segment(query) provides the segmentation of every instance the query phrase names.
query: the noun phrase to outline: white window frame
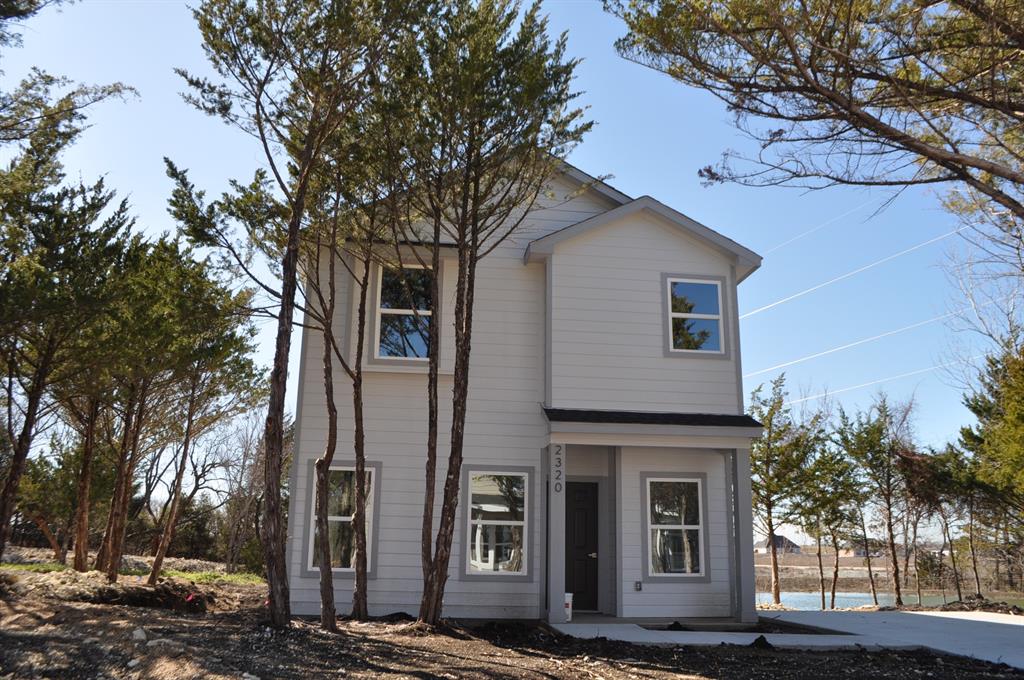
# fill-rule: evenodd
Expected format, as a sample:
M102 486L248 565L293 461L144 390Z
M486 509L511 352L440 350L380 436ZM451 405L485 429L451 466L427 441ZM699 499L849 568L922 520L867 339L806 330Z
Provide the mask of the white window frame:
M422 362L428 361L428 357L415 357L380 355L380 344L383 315L420 316L433 317L433 310L398 309L394 308L384 309L381 303L383 291L383 280L385 269L382 264L377 264L376 320L375 325L373 359L388 361L395 360L399 361ZM400 269L430 269L418 264L402 264Z
M373 534L373 501L375 480L373 467L367 466L364 472L367 480L365 517L366 537L367 571L372 570L372 559L373 553L371 549ZM318 571L320 567L314 564L314 549L316 537L316 497L317 493L316 478L314 473L314 482L310 515L312 526L309 534L308 557L307 563L309 571ZM354 520L354 516L327 515L328 526L331 522L345 522L351 524ZM331 466L328 471L349 471L353 473L353 485L356 479L354 466ZM354 573L354 567L332 567L331 571L337 573Z
M481 470L474 469L468 473L467 486L468 500L466 514L467 519L466 528L466 542L464 570L465 574L474 577L494 578L514 576L527 576L530 556L529 545L529 510L530 496L529 473L522 471ZM487 571L471 569L473 546L468 544L473 540L473 525L484 526L521 526L523 531L523 545L522 568L518 571ZM523 517L522 521L512 520L485 520L472 518L472 499L473 495L472 484L473 477L488 476L513 476L522 478L524 491L523 508Z
M666 299L668 319L667 333L668 351L672 353L683 354L720 355L725 353L725 343L723 319L723 308L722 285L720 281L716 280L678 277L666 277L666 284ZM719 350L693 349L678 349L674 347L673 332L673 322L675 318L684 319L701 319L717 321L718 328ZM674 312L672 304L674 283L689 283L705 285L712 285L716 287L719 311L717 315L710 314L688 313Z
M704 532L704 524L706 520L704 516L703 484L701 478L689 477L648 477L646 481L647 521L647 553L645 557L647 561L647 575L651 578L683 578L690 577L697 578L705 575L707 557L705 553ZM698 530L699 572L682 572L660 573L654 572L652 568L653 547L652 534L654 529L682 530L684 542L686 530ZM652 482L695 483L697 487L698 524L693 525L683 523L677 524L655 524L652 511L652 499L651 486ZM681 522L686 518L680 516Z

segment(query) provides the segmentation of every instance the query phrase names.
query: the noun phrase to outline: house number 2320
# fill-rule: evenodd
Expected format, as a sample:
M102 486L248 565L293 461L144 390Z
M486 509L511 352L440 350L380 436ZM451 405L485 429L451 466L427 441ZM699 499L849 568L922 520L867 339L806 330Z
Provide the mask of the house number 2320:
M564 472L563 449L563 445L555 445L552 458L552 476L554 493L562 493L564 486Z

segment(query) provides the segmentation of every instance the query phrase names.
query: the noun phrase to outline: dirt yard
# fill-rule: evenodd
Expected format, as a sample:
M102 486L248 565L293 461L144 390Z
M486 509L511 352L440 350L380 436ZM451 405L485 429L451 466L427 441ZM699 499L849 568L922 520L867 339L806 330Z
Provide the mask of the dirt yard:
M423 678L813 678L1024 678L1007 667L926 653L792 652L746 647L688 648L651 648L601 640L584 641L557 635L542 628L520 624L491 624L480 627L455 626L426 635L400 620L342 624L339 635L325 634L311 621L297 621L289 631L276 632L263 625L263 586L250 584L200 584L178 579L169 580L159 598L140 598L134 590L145 587L133 582L109 589L97 577L64 572L42 574L0 568L0 678L89 678L130 679L368 677Z

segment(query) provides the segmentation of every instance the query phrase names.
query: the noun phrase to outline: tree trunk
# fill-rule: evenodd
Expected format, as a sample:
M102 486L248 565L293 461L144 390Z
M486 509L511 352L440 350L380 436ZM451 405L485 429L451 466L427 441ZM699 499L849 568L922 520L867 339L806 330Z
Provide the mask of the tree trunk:
M432 542L433 538L433 519L436 488L437 445L439 428L438 415L439 325L431 321L428 337L428 426L425 471L423 512L421 531L421 564L424 586L429 582L433 558ZM441 215L436 213L433 217L433 246L431 256L431 264L434 274L431 278L431 301L432 309L441 309L439 272L440 264Z
M150 383L148 378L141 383L131 442L120 486L121 491L112 520L110 538L107 545L107 554L106 573L108 582L113 583L117 581L124 545L129 506L131 500L134 475L141 452L140 441L147 410L147 401Z
M779 575L779 568L777 550L774 529L774 524L770 518L771 511L768 509L769 519L766 527L768 531L767 541L770 558L771 591L773 603L777 605L781 604L781 591Z
M816 533L817 555L817 563L819 575L820 601L820 607L823 612L826 608L826 599L825 580L823 568L822 551L822 543L820 531Z
M54 553L54 562L60 562L61 549L60 545L45 519L42 515L34 514L30 517L46 539Z
M452 415L450 450L441 512L430 572L424 584L424 591L418 620L433 627L440 621L459 496L468 395L475 279L476 253L473 248L463 245L459 249L459 272L456 293L455 316L455 338L456 354L453 380Z
M334 261L335 254L332 248L328 256L330 260L329 276L329 300L322 311L324 317L321 321L323 338L322 371L328 419L328 433L323 456L315 462L317 490L315 506L318 543L319 578L321 603L320 622L323 629L330 632L337 632L337 620L333 580L333 565L330 553L328 512L330 467L336 451L338 418L333 382L333 371ZM319 264L315 275L319 277ZM321 256L318 247L317 258Z
M359 622L369 618L367 584L368 558L366 528L366 517L367 497L365 435L363 409L362 359L365 343L366 308L369 283L369 274L372 263L372 253L373 241L371 236L369 246L363 265L357 313L357 324L356 355L354 359L352 387L353 399L355 470L355 513L353 518L356 548L355 555L353 594L351 617ZM373 479L372 484L379 484L381 480ZM333 282L333 268L331 274Z
M128 391L127 400L125 404L120 446L118 451L117 466L115 474L115 483L110 502L104 532L93 569L99 571L106 571L108 564L110 552L110 543L114 528L114 521L119 505L129 460L137 397L135 387L131 386Z
M942 523L942 527L945 541L949 544L951 564L953 575L954 583L958 601L962 601L963 597L960 580L960 575L957 563L956 554L949 528L948 521L943 516Z
M284 455L284 417L289 353L296 294L300 231L304 214L313 150L313 136L308 134L300 159L296 193L289 222L285 252L281 269L281 293L273 363L269 383L269 396L264 432L264 490L262 540L268 588L269 615L271 625L277 628L290 626L290 599L286 560L286 531L282 519L281 479Z
M189 457L195 416L197 386L198 378L194 378L190 388L186 413L186 425L181 450L179 463L176 470L170 499L157 549L155 553L147 585L155 586L161 573L162 563L168 551L175 532L181 498L181 493L184 475Z
M892 580L894 592L894 605L898 607L903 605L900 577L900 572L899 559L895 542L895 528L893 522L893 510L891 500L887 499L886 502L885 515L889 555L892 567Z
M834 531L830 531L830 536L834 552L833 565L833 570L831 584L830 605L830 609L835 609L836 593L837 586L839 575L839 543L837 535Z
M945 557L944 555L947 543L945 529L943 528L942 534L943 542L940 549L938 571L939 584L941 589L943 604L947 604L945 577L945 573L944 569L945 565Z
M14 512L20 482L35 434L35 427L43 397L49 380L53 358L56 348L56 341L51 337L39 359L28 390L22 426L13 450L6 478L0 496L0 559L2 559L11 530L11 519Z
M968 540L975 585L975 593L978 598L982 597L980 577L978 566L977 554L975 540L974 500L972 495L968 502L968 518L969 522L968 529Z
M921 519L919 515L915 520L911 540L914 563L915 582L918 605L923 606L922 592L919 565L919 558L917 542L919 526Z
M860 516L863 541L867 571L868 571L869 583L873 604L877 607L878 601L877 590L873 573L871 558L870 542L867 531L866 519L862 510L859 514Z
M76 486L76 508L74 518L74 556L73 567L76 571L83 572L88 571L89 523L89 510L91 490L92 461L95 449L95 433L99 412L99 401L94 398L89 398L87 403L83 442L83 453Z

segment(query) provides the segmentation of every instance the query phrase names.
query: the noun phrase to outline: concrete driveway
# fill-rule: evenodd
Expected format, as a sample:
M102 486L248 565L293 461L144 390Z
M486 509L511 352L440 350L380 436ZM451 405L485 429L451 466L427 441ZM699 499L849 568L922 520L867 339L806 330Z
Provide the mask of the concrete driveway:
M818 611L763 611L760 617L834 631L838 634L803 634L771 633L764 636L772 646L789 649L914 649L921 648L974 658L1024 669L1024 617L980 612ZM552 625L559 632L582 638L604 638L651 645L710 646L725 644L748 645L758 637L757 633L701 631L677 631L655 630L609 618L607 622L584 622Z
M762 618L813 626L848 633L873 646L892 648L914 646L970 657L1024 669L1024 617L980 612L843 611L767 611L761 613Z

